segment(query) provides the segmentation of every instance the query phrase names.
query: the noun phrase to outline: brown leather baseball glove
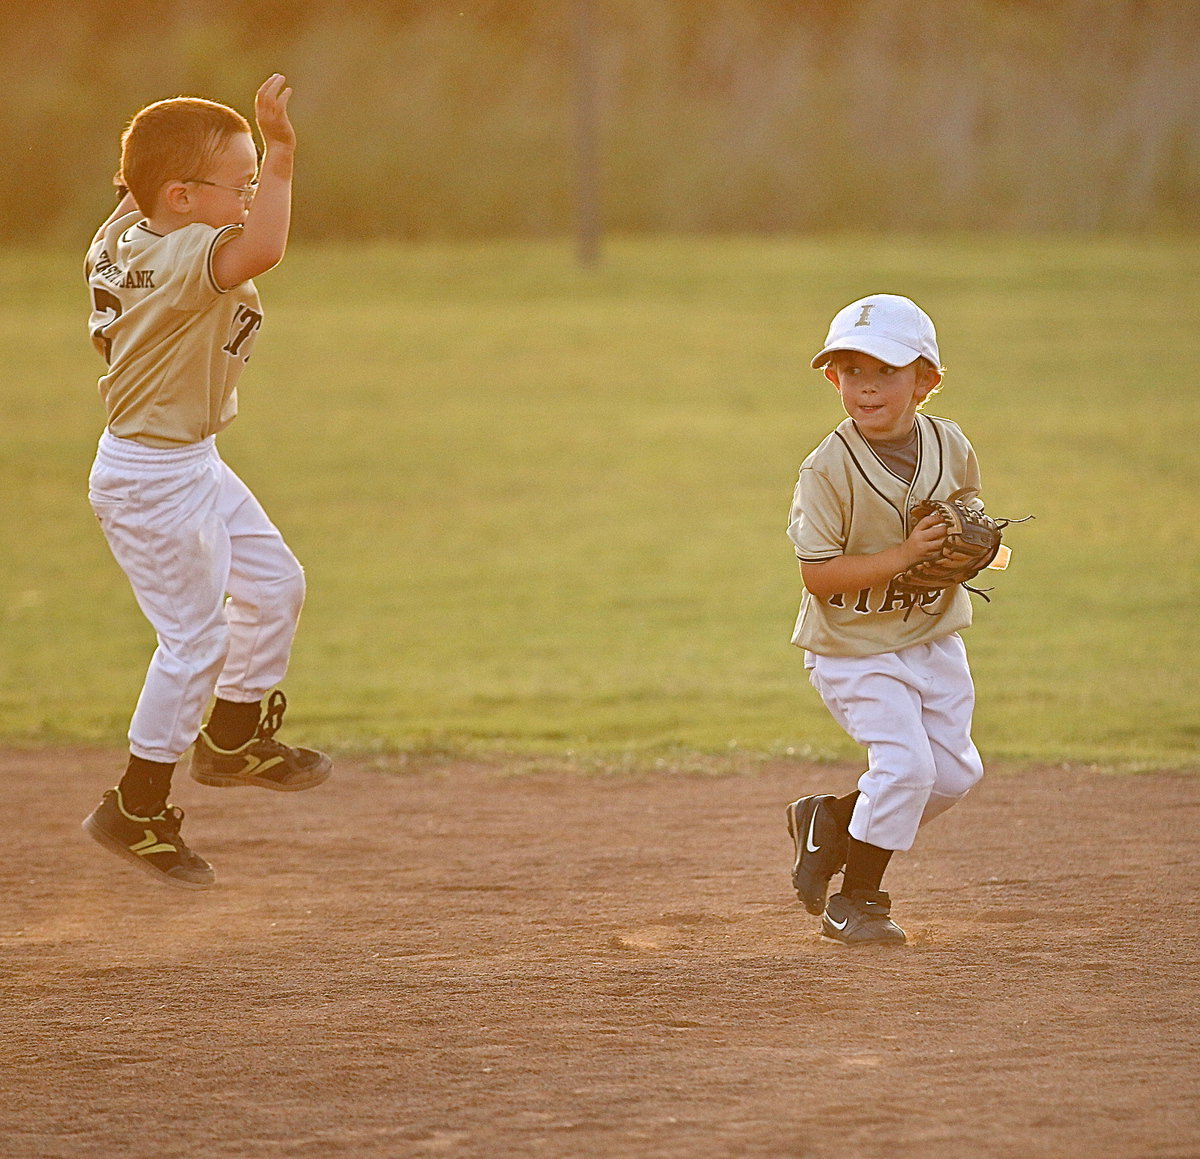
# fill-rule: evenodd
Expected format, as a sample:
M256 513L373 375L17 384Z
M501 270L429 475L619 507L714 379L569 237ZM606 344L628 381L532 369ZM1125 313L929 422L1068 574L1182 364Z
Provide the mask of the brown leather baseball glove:
M1001 530L1010 520L994 520L982 510L971 506L964 499L976 493L970 490L961 490L943 500L926 499L913 504L908 513L908 533L926 516L936 513L946 525L947 531L938 557L916 563L894 578L893 587L898 590L919 593L941 590L959 583L966 584L988 566L995 558L1001 546Z

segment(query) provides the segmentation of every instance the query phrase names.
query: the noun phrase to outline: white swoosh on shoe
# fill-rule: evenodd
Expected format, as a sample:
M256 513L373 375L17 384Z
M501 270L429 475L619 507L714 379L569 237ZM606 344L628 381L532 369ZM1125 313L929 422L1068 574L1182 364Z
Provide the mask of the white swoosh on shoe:
M815 853L819 851L821 846L813 844L813 840L816 816L819 805L814 809L810 818L810 822L806 839L806 848L808 852Z
M849 918L844 919L840 922L835 920L826 913L825 919L830 925L839 930L845 929L848 924Z

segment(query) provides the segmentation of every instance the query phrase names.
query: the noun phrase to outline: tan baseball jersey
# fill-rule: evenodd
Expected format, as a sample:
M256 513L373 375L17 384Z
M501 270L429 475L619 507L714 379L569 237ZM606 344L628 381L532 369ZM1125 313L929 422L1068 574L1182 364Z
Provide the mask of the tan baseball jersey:
M153 233L136 211L103 226L89 248L84 268L93 301L89 333L110 368L98 381L112 434L153 447L171 447L199 442L229 425L237 414L236 383L251 352L262 317L258 294L251 280L223 292L213 278L212 261L216 250L241 232L240 224L218 229L198 222L164 235Z
M907 536L907 510L912 503L925 498L943 499L961 488L980 489L979 467L971 445L955 422L918 413L916 420L918 436L917 463L912 483L893 471L862 436L851 418L844 420L803 462L795 491L788 533L800 562L820 563L844 554L872 554L902 543ZM971 597L961 585L916 597L901 595L889 584L818 599L806 590L791 642L813 653L836 656L862 656L889 652L944 636L971 624Z

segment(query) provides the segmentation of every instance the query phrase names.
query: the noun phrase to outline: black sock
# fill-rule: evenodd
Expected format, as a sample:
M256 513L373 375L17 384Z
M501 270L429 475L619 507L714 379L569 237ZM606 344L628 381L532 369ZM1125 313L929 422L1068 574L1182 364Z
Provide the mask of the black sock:
M880 891L882 878L893 852L850 837L845 870L840 892L847 896L854 892L863 891Z
M848 831L851 817L859 794L858 789L827 804L826 808L834 817L841 828Z
M226 751L241 747L255 735L260 719L260 702L240 703L217 698L205 730L213 744Z
M149 761L131 754L126 770L119 784L121 799L127 812L140 817L153 817L162 812L166 805L175 764Z

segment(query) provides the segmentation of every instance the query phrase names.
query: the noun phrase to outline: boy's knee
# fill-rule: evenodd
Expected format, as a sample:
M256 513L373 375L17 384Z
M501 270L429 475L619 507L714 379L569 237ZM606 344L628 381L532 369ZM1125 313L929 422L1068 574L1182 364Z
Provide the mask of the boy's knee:
M949 767L939 771L936 787L936 791L940 794L956 798L964 796L982 780L984 772L982 761L977 754L972 753L959 758Z
M304 570L298 562L293 561L293 565L275 582L275 595L280 605L293 615L298 616L303 606L306 594L306 580Z
M280 544L280 549L274 556L254 586L238 593L241 601L265 611L273 607L289 613L298 614L303 605L306 593L306 579L303 567L290 551Z
M228 624L223 617L218 621L213 621L194 634L177 637L159 636L159 666L182 673L198 675L219 671L224 662L230 646L230 632Z

